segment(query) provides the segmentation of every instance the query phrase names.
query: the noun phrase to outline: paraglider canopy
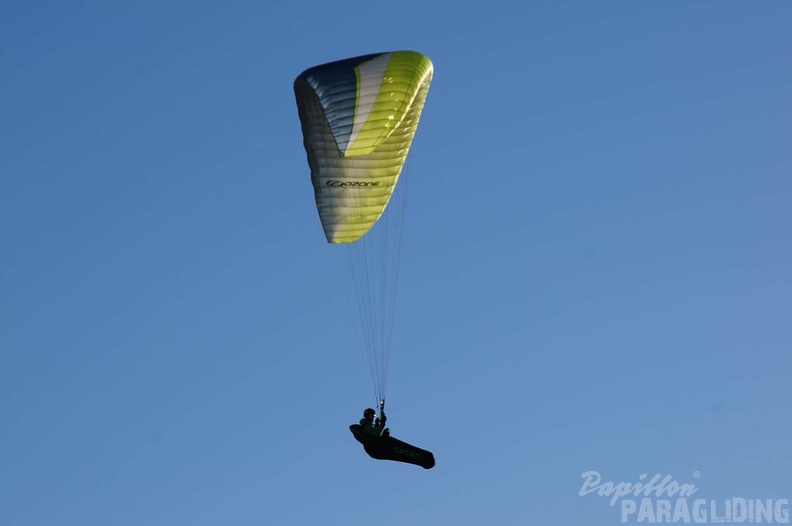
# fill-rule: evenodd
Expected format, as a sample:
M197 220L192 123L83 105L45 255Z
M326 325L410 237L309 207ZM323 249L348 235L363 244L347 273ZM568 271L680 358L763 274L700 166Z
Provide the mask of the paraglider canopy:
M359 56L312 67L302 72L294 81L294 89L316 205L326 239L329 243L348 247L361 329L364 353L367 357L377 402L385 397L394 317L406 192L403 185L396 191L414 138L433 74L433 63L423 54L412 51L393 51ZM395 195L402 200L394 207L392 201Z
M333 243L353 243L367 233L382 214L393 193L412 143L431 80L433 68L431 61L422 54L410 51L396 51L361 56L309 68L296 78L294 88L318 211L328 242Z

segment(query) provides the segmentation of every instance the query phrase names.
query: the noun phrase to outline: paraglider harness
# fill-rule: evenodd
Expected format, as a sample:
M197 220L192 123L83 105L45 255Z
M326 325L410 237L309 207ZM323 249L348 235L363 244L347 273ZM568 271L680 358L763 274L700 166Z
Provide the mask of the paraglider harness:
M362 424L353 424L348 427L356 440L362 445L369 456L378 460L386 460L407 463L417 465L430 470L436 463L432 453L390 436L389 428L383 428L379 436L371 436L366 434ZM373 421L376 426L384 426L387 420L384 410L384 399L379 402L380 416Z

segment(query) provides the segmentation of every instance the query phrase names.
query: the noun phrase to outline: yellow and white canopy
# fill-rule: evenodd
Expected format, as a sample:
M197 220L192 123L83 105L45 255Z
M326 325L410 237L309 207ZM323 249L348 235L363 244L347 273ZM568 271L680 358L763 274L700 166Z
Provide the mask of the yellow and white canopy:
M433 65L425 55L411 51L397 51L355 57L310 68L296 78L294 88L318 211L328 243L353 243L367 233L384 212L397 183L416 131L433 73Z

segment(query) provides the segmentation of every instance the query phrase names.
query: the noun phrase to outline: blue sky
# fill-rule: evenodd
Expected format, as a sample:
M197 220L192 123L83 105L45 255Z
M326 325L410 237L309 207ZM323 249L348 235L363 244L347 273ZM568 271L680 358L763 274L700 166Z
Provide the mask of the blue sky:
M782 2L398 2L52 2L6 3L0 10L0 240L0 523L14 526L344 524L616 524L621 508L598 494L579 495L585 471L598 470L603 481L636 482L643 472L695 484L702 499L790 499L792 248L791 242L792 5ZM388 396L393 435L433 451L438 465L433 470L370 460L346 429L371 402L370 377L358 350L345 293L351 278L344 255L325 242L314 203L292 87L293 79L306 67L360 54L399 49L416 49L433 59L435 75L409 162L410 188Z

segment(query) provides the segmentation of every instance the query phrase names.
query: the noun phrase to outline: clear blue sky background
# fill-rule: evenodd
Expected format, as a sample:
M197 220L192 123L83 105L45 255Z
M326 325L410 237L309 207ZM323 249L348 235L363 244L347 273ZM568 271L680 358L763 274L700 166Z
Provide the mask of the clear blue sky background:
M604 496L579 496L583 471L598 470L604 481L636 481L641 473L664 474L698 486L697 498L791 498L792 200L792 4L785 2L341 2L328 2L5 2L0 14L0 524L12 526L270 525L616 524L620 513ZM370 460L346 429L371 402L370 378L358 349L344 290L350 281L345 255L326 243L316 213L291 82L303 69L327 61L397 48L421 51L434 60L435 75L410 159L410 196L388 396L393 434L435 452L435 469Z

